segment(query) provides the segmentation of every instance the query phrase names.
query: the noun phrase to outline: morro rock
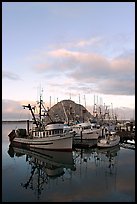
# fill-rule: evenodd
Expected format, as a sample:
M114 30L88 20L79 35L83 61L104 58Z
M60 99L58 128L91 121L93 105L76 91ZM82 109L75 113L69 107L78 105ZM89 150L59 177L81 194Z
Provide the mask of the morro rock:
M65 122L69 124L73 122L79 121L81 122L88 121L93 118L93 117L89 111L83 106L79 104L76 104L74 101L70 100L62 100L49 109L47 115L50 117L46 117L45 120L46 123L53 121L60 121Z

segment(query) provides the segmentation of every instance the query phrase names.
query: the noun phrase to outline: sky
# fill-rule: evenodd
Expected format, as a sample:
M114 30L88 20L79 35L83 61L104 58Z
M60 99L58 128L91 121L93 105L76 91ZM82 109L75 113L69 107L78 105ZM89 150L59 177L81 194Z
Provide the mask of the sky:
M2 2L2 119L9 119L18 118L22 111L22 104L34 103L38 100L41 93L47 107L52 106L62 100L70 99L85 106L92 113L94 103L101 105L105 104L109 106L113 105L114 110L122 110L120 117L129 118L134 117L135 103L135 2Z

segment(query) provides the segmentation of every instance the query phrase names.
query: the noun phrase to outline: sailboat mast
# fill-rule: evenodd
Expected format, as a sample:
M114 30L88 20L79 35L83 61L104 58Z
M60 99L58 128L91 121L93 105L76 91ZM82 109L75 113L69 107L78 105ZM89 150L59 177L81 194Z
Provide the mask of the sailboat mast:
M41 106L42 102L41 97L41 93L40 96L40 103L39 116L41 122Z

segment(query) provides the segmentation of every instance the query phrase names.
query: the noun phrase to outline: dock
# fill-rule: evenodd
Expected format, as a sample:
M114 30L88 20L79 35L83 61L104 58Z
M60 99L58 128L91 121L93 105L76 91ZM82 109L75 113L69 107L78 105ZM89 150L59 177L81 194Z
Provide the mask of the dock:
M135 149L135 144L130 143L126 142L129 140L131 141L134 140L135 142L135 132L131 131L117 131L116 134L120 136L120 146L126 148L131 149ZM73 147L76 148L92 148L97 146L97 139L84 139L80 138L82 139L75 138L73 141Z
M120 143L120 147L124 147L123 148L135 150L135 144L124 143Z
M129 140L135 140L135 132L131 131L117 131L116 134L120 136L120 142L123 142Z

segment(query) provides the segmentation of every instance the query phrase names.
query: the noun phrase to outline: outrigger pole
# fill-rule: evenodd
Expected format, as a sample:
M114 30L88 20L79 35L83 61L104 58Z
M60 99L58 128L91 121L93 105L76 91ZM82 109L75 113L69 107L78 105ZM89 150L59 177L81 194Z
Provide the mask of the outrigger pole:
M26 105L28 106L24 105L23 106L24 109L27 108L31 111L32 116L37 127L38 127L38 123L37 122L34 114L32 108L30 104Z

